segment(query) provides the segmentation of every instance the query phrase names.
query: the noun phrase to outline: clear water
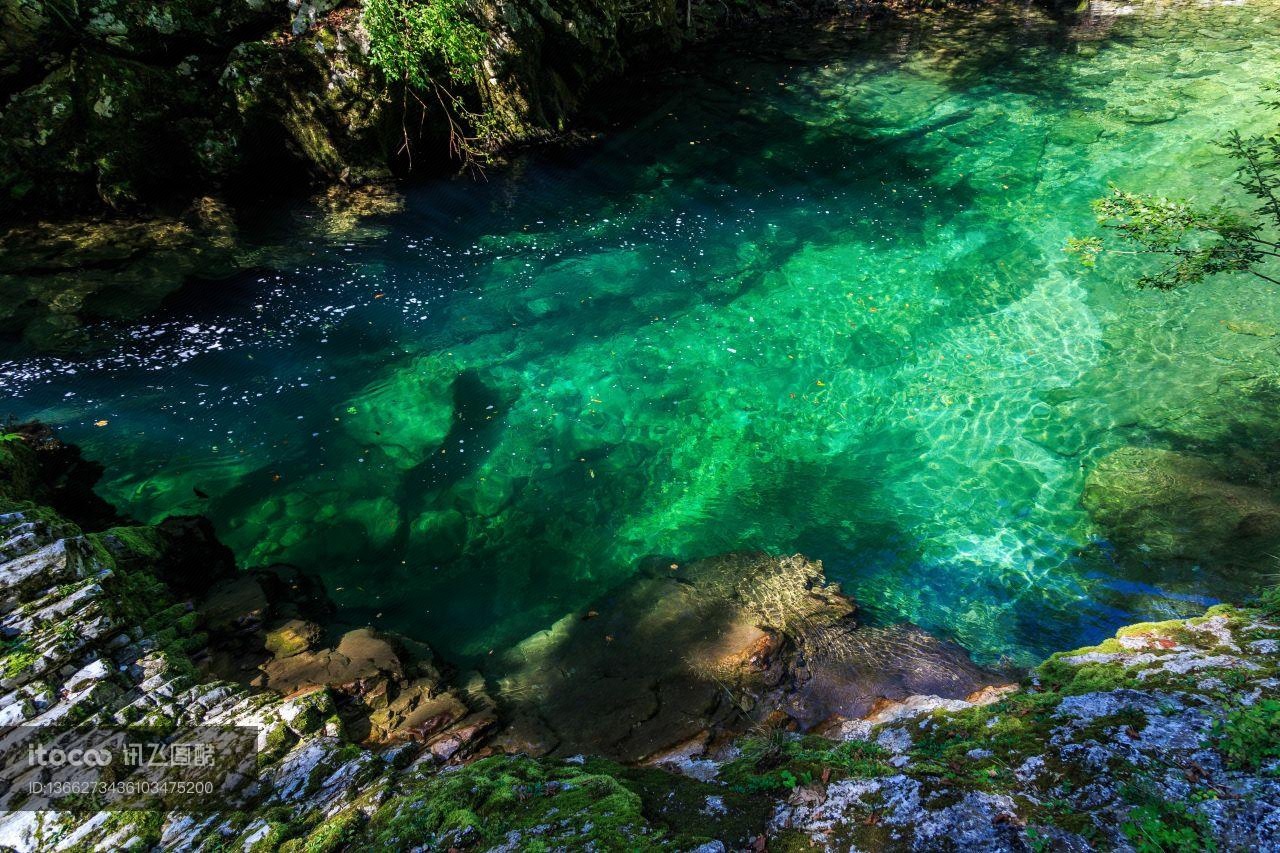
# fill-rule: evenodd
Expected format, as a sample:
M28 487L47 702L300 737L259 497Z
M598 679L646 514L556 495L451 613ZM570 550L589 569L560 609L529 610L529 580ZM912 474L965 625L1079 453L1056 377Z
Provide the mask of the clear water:
M878 620L909 619L958 639L981 659L1025 662L1137 618L1177 611L1234 590L1209 574L1173 578L1113 560L1079 504L1085 471L1102 454L1123 444L1219 441L1237 378L1277 372L1276 341L1230 332L1230 319L1280 324L1280 295L1256 282L1234 279L1170 295L1134 291L1128 266L1085 273L1061 250L1067 236L1090 231L1089 201L1108 186L1215 194L1230 170L1212 145L1230 128L1260 131L1276 120L1258 104L1260 81L1280 78L1280 7L1268 0L1231 6L1154 8L1101 25L1084 41L1030 10L996 9L865 33L858 28L712 56L655 96L648 116L573 161L534 157L488 182L447 181L411 191L406 209L343 241L314 243L311 262L218 285L157 321L123 330L114 350L85 360L21 357L2 365L7 411L51 421L108 467L102 493L141 519L204 511L246 564L288 561L321 573L348 620L412 633L462 661L517 640L620 583L647 554L685 559L748 547L816 556Z

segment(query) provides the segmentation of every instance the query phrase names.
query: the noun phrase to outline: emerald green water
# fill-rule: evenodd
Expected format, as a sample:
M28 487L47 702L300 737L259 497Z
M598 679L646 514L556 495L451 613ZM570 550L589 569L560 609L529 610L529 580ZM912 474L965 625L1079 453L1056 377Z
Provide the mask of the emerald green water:
M1233 319L1280 325L1280 294L1241 278L1165 295L1133 290L1134 266L1108 264L1088 274L1061 250L1068 236L1091 232L1089 201L1114 182L1130 189L1213 195L1231 169L1211 144L1229 129L1262 131L1276 122L1258 103L1260 81L1280 78L1280 10L1269 1L1211 8L1162 8L1101 23L1083 40L1031 10L990 10L867 32L855 29L717 53L655 95L649 113L593 150L570 157L533 157L485 182L445 181L410 191L407 211L377 220L348 240L314 244L310 263L217 285L156 321L123 330L113 351L82 360L21 356L2 365L8 412L50 420L108 468L102 494L139 518L204 511L246 564L288 561L322 574L347 621L410 632L463 661L516 641L609 590L651 554L678 561L747 547L817 556L877 620L909 619L958 639L981 659L1027 661L1139 618L1180 611L1246 585L1211 573L1173 576L1114 560L1079 504L1085 473L1099 456L1121 445L1200 446L1226 440L1236 380L1277 371L1276 341L1228 330Z

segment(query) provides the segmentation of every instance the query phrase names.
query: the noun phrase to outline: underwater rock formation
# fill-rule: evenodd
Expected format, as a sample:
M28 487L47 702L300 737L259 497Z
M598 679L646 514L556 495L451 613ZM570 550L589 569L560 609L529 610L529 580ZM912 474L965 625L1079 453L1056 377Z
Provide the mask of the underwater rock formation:
M157 309L164 298L193 278L210 279L228 275L239 267L236 257L237 231L226 206L206 197L180 216L130 220L81 220L52 225L48 223L16 227L0 236L0 288L6 295L0 303L0 333L19 335L39 349L58 349L86 345L83 322L132 318Z
M1096 522L1121 546L1139 550L1150 560L1194 560L1230 568L1259 569L1280 544L1280 505L1268 491L1257 487L1229 482L1221 468L1208 460L1183 453L1153 448L1125 447L1102 458L1087 479L1082 501Z
M492 668L494 696L515 718L497 740L527 752L566 755L585 752L628 761L642 760L695 738L705 743L765 721L804 730L835 717L861 718L878 702L924 693L960 699L1000 678L973 665L962 650L908 626L860 628L854 603L823 577L822 564L797 555L779 558L761 554L733 554L689 563L655 560L638 576L582 614L570 614L501 655Z
M404 197L390 185L349 186L336 185L289 206L285 238L262 242L244 237L231 206L210 196L199 198L179 214L150 214L121 218L77 218L16 225L0 235L0 311L0 335L20 337L36 351L91 352L96 344L90 328L93 323L126 321L153 313L184 288L225 279L247 270L300 263L310 255L312 242L353 239L373 233L377 216L400 210Z

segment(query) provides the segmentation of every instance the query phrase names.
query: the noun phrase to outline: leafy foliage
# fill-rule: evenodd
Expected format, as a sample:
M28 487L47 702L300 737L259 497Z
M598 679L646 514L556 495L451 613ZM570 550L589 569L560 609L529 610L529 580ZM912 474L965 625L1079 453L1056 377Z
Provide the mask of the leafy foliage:
M497 139L496 120L492 110L473 111L449 85L475 83L488 41L487 33L467 16L466 0L365 0L363 23L370 37L370 61L390 79L402 83L406 115L402 117L403 144L400 151L408 156L412 168L411 138L407 115L410 94L425 113L429 107L423 95L435 99L448 125L450 153L473 167Z
M1280 758L1280 700L1264 699L1253 705L1239 708L1231 712L1226 719L1215 728L1219 748L1230 766L1246 770L1256 770L1266 761Z
M1264 590L1259 597L1259 604L1264 613L1269 617L1273 617L1280 616L1280 586L1271 586Z
M749 793L786 791L811 784L819 779L862 778L886 775L891 769L887 762L890 753L875 743L853 740L834 744L822 738L810 736L794 739L782 730L774 730L761 736L748 738L740 743L741 757L721 768L720 777L732 790Z
M1204 816L1180 804L1157 800L1153 800L1149 803L1133 808L1121 829L1139 853L1180 853L1184 851L1200 850L1209 851L1216 849Z
M1138 777L1121 788L1121 796L1133 805L1120 829L1139 853L1181 853L1185 851L1213 851L1217 849L1207 815L1188 803L1170 799L1148 778ZM1202 800L1193 790L1191 802Z
M370 60L388 76L424 90L432 87L431 70L442 67L453 82L464 83L474 81L487 41L485 32L467 18L465 0L436 0L426 3L415 0L368 0L364 7L363 23L370 36Z
M1246 272L1280 285L1279 281L1263 271L1271 260L1280 258L1280 134L1247 138L1235 131L1221 145L1237 166L1234 182L1257 202L1251 209L1233 210L1218 205L1203 207L1191 201L1129 192L1113 186L1109 194L1093 203L1098 224L1116 236L1117 247L1098 235L1070 239L1065 249L1079 256L1087 269L1095 266L1100 255L1109 254L1161 257L1165 263L1136 281L1140 287L1168 290L1195 283L1215 274Z

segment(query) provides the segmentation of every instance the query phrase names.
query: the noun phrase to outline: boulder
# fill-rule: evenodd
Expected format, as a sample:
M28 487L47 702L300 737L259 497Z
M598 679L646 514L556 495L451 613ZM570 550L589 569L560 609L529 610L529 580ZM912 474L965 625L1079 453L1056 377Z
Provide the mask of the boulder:
M899 698L922 691L960 698L998 679L970 663L961 650L909 627L874 629L859 627L854 603L823 577L822 564L799 556L777 557L757 554L732 554L685 564L668 560L652 561L633 579L584 613L572 613L503 654L490 671L490 689L511 720L494 741L536 752L601 754L624 761L641 761L705 733L735 731L764 720L807 729L836 714L859 716L882 697Z
M469 714L469 708L456 693L444 689L440 682L430 679L417 679L400 690L397 696L384 707L368 716L369 731L363 739L384 742L398 740L427 740Z
M383 690L388 678L398 679L404 676L403 666L392 644L368 627L347 632L335 648L301 652L284 658L276 658L263 665L267 687L285 695L321 687L330 687L354 694L365 695Z
M253 172L285 160L302 167L310 176L328 183L363 184L389 181L394 153L403 141L404 129L398 117L400 104L367 60L368 40L353 9L343 14L328 15L312 29L291 38L269 37L259 41L246 41L231 51L218 79L219 96L226 97L231 107L227 119L233 129L234 152L229 163L240 172Z

